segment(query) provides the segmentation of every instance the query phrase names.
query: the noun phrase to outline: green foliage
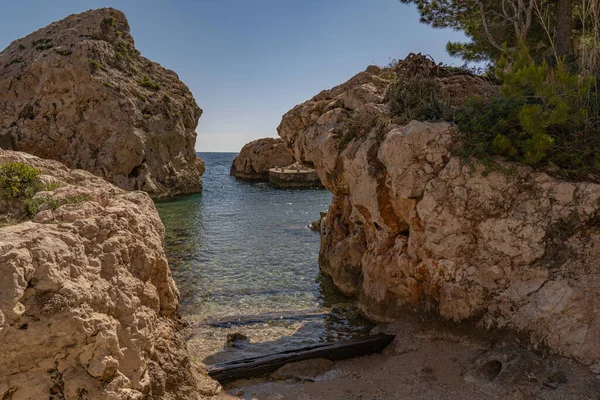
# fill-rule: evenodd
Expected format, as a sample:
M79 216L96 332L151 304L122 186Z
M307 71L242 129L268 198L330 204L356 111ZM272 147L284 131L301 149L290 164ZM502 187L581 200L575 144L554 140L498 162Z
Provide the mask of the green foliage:
M18 47L19 47L20 50L22 50L26 48L25 45L24 46L21 42Z
M389 123L388 119L378 111L373 109L363 108L353 112L348 117L346 123L345 128L341 136L339 144L339 150L343 149L354 139L363 137L367 135L375 129L376 138L381 139L385 134L385 129Z
M14 64L19 63L23 63L23 59L21 58L15 58L17 59L13 59L4 65L7 67Z
M450 108L447 102L441 99L439 95L440 87L434 78L420 75L416 75L405 79L399 79L392 83L389 87L390 112L395 123L401 124L405 124L413 120L436 121L446 119L450 116Z
M116 44L115 53L116 58L119 60L125 59L130 60L132 60L132 48L131 43L123 39L119 39Z
M95 59L90 59L89 62L90 67L93 73L99 70L101 66L99 61Z
M455 113L454 119L463 134L466 154L481 157L491 154L502 155L512 160L535 165L556 165L567 175L582 176L589 173L600 174L600 110L596 79L592 77L583 77L571 72L564 63L551 66L545 62L535 63L525 50L514 57L509 67L503 59L498 65L502 73L498 74L503 81L500 97L488 99L480 98L471 99L464 108Z
M70 56L72 53L72 51L68 50L55 50L56 53L62 56Z
M5 198L30 198L43 187L39 178L40 171L39 170L24 163L18 162L14 162L10 163L7 163L0 166L0 191Z
M166 102L170 102L170 100L171 100L169 95L166 93L164 93L163 97L163 101Z
M104 87L105 86L112 89L116 89L118 88L109 82L105 81L103 83Z
M113 16L108 16L104 18L103 21L104 24L111 27L115 25L115 17Z
M149 88L154 90L158 90L160 88L160 84L154 82L148 75L144 75L140 81L139 80L139 85L143 87Z
M39 39L32 42L32 45L38 50L45 50L53 47L53 45L50 38L45 38L43 39Z

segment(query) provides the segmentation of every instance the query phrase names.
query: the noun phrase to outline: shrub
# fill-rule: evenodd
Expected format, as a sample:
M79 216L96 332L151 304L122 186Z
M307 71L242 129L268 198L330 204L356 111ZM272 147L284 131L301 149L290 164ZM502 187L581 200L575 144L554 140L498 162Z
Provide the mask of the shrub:
M14 64L19 63L23 63L23 59L21 58L18 58L14 59L5 64L5 67L7 67Z
M144 75L140 81L139 80L139 85L143 87L149 88L154 90L158 90L160 88L160 84L154 82L148 75Z
M449 104L439 97L440 86L434 78L420 75L416 75L406 79L399 79L390 84L388 93L390 112L393 118L393 122L400 124L405 124L413 120L435 121L448 119L451 114Z
M114 26L115 22L115 17L113 16L108 16L104 18L103 21L104 24L111 27Z
M72 53L72 51L68 50L55 50L56 53L62 56L70 56Z
M7 163L0 166L0 190L3 196L9 198L31 198L37 191L41 190L42 186L39 176L40 172L39 170L24 163L18 162L13 162L11 163Z
M385 128L389 122L386 117L376 110L367 108L363 108L352 112L349 116L340 140L339 145L340 150L345 148L347 144L357 138L363 137L370 133L373 129L377 129L376 136L378 140L384 135Z
M94 59L90 59L89 62L90 67L93 73L99 70L101 66L98 60Z
M21 42L18 47L19 47L20 51L21 50L25 49L25 47Z
M115 53L116 58L119 60L125 59L130 60L132 60L131 51L131 43L125 40L121 39L119 39L116 44Z
M39 39L32 42L32 44L36 49L41 50L45 50L53 47L52 43L50 38L46 38L42 39Z
M551 66L544 62L535 63L523 49L509 68L505 63L499 63L500 76L503 80L500 97L490 99L476 98L470 100L463 109L455 113L455 121L463 134L464 145L463 154L481 156L488 154L499 154L513 160L535 165L555 165L566 175L585 178L588 173L600 174L600 104L597 78L581 76L569 71L568 66L561 62Z

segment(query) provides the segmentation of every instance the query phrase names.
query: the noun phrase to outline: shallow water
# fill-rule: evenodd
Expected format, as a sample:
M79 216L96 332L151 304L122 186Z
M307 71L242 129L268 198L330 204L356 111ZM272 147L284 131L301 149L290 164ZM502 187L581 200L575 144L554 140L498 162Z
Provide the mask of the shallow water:
M166 251L173 274L181 293L181 313L192 327L189 345L196 357L210 363L236 359L312 344L365 335L372 325L359 317L352 301L339 293L328 278L322 277L318 268L319 234L306 228L310 222L319 218L319 211L326 211L332 195L323 189L276 190L263 183L248 183L228 176L235 153L198 153L207 165L203 178L204 190L201 194L181 197L156 204L166 228ZM249 342L239 341L232 346L225 345L227 334L240 333L249 337Z

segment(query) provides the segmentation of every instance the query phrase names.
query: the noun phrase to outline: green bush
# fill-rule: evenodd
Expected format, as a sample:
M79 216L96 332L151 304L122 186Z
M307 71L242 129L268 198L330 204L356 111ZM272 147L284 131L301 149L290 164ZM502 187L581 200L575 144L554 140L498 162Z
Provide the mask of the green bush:
M132 60L131 51L131 43L125 40L121 39L120 38L117 42L115 50L115 55L118 60L126 59L128 60Z
M56 53L62 56L70 56L72 53L72 51L68 50L55 50Z
M98 60L94 59L90 59L89 62L90 67L93 73L99 70L101 66Z
M16 58L14 59L13 59L7 63L6 62L5 67L7 67L14 64L19 63L23 63L23 59L21 58Z
M503 81L499 98L474 98L467 102L464 108L455 113L454 119L463 135L464 147L463 154L479 156L498 154L513 160L535 165L555 165L565 174L583 178L588 173L600 174L600 104L597 78L583 77L570 71L564 62L551 66L544 62L536 63L528 55L526 51L522 51L509 67L504 63L499 63L499 76Z
M362 108L351 113L346 120L346 124L339 143L339 149L343 149L352 141L357 138L363 137L370 133L373 129L377 129L376 137L379 141L384 136L385 128L389 122L385 116L376 110L366 108Z
M140 81L139 80L139 85L143 87L149 88L154 90L158 90L160 88L160 84L154 82L148 75L144 75Z
M45 50L53 47L53 45L50 38L46 38L42 39L39 39L32 42L32 44L36 49L41 50Z
M412 120L433 121L448 119L451 113L449 105L446 101L439 99L440 86L434 78L420 75L416 75L406 79L398 79L390 85L388 94L390 111L394 123L405 124Z
M3 196L7 198L31 198L37 191L41 190L42 186L39 176L40 172L39 170L24 163L18 162L14 162L10 163L7 163L0 166L0 190Z
M108 16L103 19L103 23L108 26L114 26L115 22L115 17L113 16Z

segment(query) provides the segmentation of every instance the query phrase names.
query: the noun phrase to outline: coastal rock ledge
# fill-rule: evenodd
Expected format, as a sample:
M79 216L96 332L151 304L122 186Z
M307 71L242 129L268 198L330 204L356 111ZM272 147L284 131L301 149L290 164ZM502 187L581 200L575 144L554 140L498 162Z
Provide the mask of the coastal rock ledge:
M414 121L402 126L389 124L384 132L378 127L341 145L341 134L347 127L348 113L365 111L383 114L387 109L387 88L395 71L370 67L345 83L323 92L284 115L278 131L301 163L314 166L322 182L335 196L321 227L320 267L344 293L358 297L359 306L365 314L376 320L391 321L405 312L434 313L449 321L524 333L533 346L546 346L556 353L573 357L588 366L600 361L600 186L589 182L571 182L555 178L527 166L497 160L493 167L454 156L452 151L459 141L457 129L449 123L426 123ZM472 76L437 77L442 93L465 93L478 84Z
M37 193L33 199L38 201L40 208L31 221L0 227L0 398L16 400L28 399L198 399L217 392L220 386L208 379L190 362L180 330L182 324L178 315L178 291L170 272L163 248L163 226L152 201L146 193L124 191L83 170L70 170L57 161L41 159L25 153L0 150L0 163L21 162L39 169L41 182L55 189ZM11 202L3 201L0 205L0 212L10 214Z
M285 167L294 163L295 159L283 140L279 138L262 138L248 143L243 147L238 156L235 157L232 163L230 175L238 178L250 180L265 181L269 181L269 169L277 167Z
M196 128L201 111L188 88L175 73L141 56L134 43L127 20L122 12L110 7L69 16L12 43L0 53L0 148L30 153L46 159L58 160L70 168L84 169L113 183L126 190L144 190L154 197L160 197L201 191L204 165L195 153Z

